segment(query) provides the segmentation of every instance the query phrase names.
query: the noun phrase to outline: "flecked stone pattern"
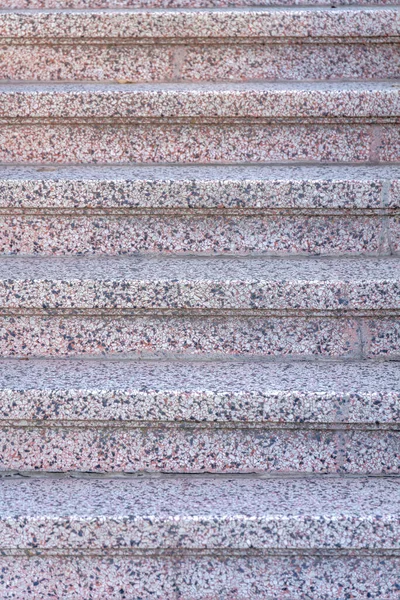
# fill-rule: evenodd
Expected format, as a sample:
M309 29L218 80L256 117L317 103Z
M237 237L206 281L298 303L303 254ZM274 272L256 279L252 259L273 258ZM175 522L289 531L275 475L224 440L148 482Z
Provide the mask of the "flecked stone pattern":
M0 135L0 160L5 163L161 163L310 162L344 163L397 162L399 157L397 122L400 111L400 91L388 84L343 84L339 88L333 84L306 84L289 86L268 84L249 90L239 84L231 84L232 89L188 89L180 86L167 89L145 87L122 91L118 85L104 91L97 89L49 89L5 87L0 95L1 115L4 123Z
M400 176L398 166L365 167L320 166L180 166L105 167L3 167L0 171L0 206L1 212L0 247L2 254L41 255L107 254L111 255L139 253L145 254L206 255L222 254L303 255L384 255L398 253L398 219L399 197L397 181Z
M135 427L124 424L119 426L89 425L85 427L50 423L34 425L28 422L25 426L0 426L1 455L0 471L29 472L33 471L110 473L115 472L215 473L326 474L341 474L400 475L400 431L396 429L335 429L299 427L281 428L243 426L239 427L184 426L140 425Z
M78 258L27 259L19 258L3 258L0 262L0 308L5 309L58 309L151 310L160 309L183 310L247 310L282 311L298 310L330 313L335 312L379 310L390 311L400 310L400 260L391 256L381 259L299 260L219 258L159 259L134 256L130 257L103 257L97 260Z
M0 418L3 424L19 424L23 421L58 421L77 425L109 423L182 422L191 423L260 424L288 427L303 424L330 427L339 426L392 427L400 422L399 364L394 361L313 362L275 362L129 361L104 359L95 361L67 360L31 360L27 361L11 360L0 360Z
M193 163L280 162L341 163L398 162L400 147L397 139L399 135L395 125L385 131L385 136L376 151L375 140L380 131L368 125L279 125L243 124L219 126L215 125L161 125L137 126L108 124L103 126L85 124L62 125L64 124L19 124L3 126L0 135L0 160L5 163L82 163L90 164L103 163Z
M98 9L105 8L216 8L236 7L285 6L289 7L298 6L345 6L349 5L354 6L386 6L384 5L396 6L400 4L400 0L335 0L333 3L332 0L2 0L2 8L43 9L86 8Z
M89 597L95 600L134 597L164 599L210 600L216 598L264 598L279 600L288 593L295 600L302 600L317 593L320 600L329 600L347 594L362 600L373 597L395 598L398 591L398 526L397 505L398 485L394 480L269 481L251 480L187 481L182 477L174 480L98 481L58 480L4 481L1 527L10 542L10 550L4 547L1 561L0 589L5 600L21 598L26 593L38 600L51 596L75 599ZM222 546L235 548L237 555L217 556ZM264 553L270 546L289 552L285 554ZM166 546L175 547L172 555L157 553ZM81 555L84 544L91 546L91 557ZM150 543L152 550L150 557L143 552ZM23 555L23 548L29 548L31 556ZM53 555L48 555L54 546L60 549ZM310 554L310 548L318 549L318 555ZM361 553L369 547L368 557ZM307 554L300 553L305 544Z
M4 41L0 54L0 79L19 81L117 81L122 82L203 81L355 79L392 79L400 76L399 27L395 25L398 11L360 9L352 12L341 10L311 11L284 11L178 12L86 13L0 13L0 36Z
M300 216L296 215L248 216L235 216L210 215L204 216L129 216L121 217L102 215L75 216L31 215L0 216L0 250L1 254L40 255L119 255L139 253L181 255L273 255L366 255L377 256L399 251L398 217L391 218L389 239L386 222L381 216L329 216Z
M362 213L375 211L396 210L400 208L400 168L396 166L283 166L266 165L172 166L83 166L79 167L53 166L0 166L0 209L22 209L26 212L56 210L59 217L63 210L77 212L82 208L86 215L91 209L97 212L105 211L109 214L132 210L177 210L181 214L189 210L234 210L297 210L303 213L328 209L330 213L345 210L347 215L353 210Z
M300 555L294 556L253 556L219 557L215 554L207 557L182 555L171 557L128 557L120 556L111 558L94 556L89 557L0 557L0 590L3 600L19 600L26 594L34 600L46 600L50 597L80 600L87 598L94 600L116 600L134 598L161 600L214 600L218 598L241 600L252 599L280 600L289 593L291 600L301 600L314 596L321 600L330 600L347 596L363 600L375 598L395 599L398 594L398 574L400 567L400 559L396 556L372 557L339 557Z
M302 478L296 479L247 477L216 478L215 477L155 477L110 479L64 477L37 479L8 478L2 481L2 495L0 499L0 528L3 551L91 550L105 553L109 550L125 550L129 553L151 549L210 550L300 550L369 551L374 554L399 551L399 486L397 480L365 478Z
M399 36L400 18L398 10L389 8L345 10L333 10L287 10L183 11L144 11L118 12L100 11L76 13L67 11L49 12L0 12L0 37L7 39L81 39L106 38L129 39L159 39L206 38L208 42L212 39L231 38L239 39L280 38L356 38L384 38L389 39Z
M359 358L372 355L382 355L396 359L399 353L400 343L395 318L383 318L375 320L348 318L292 317L220 316L136 316L129 317L107 316L59 316L25 315L21 316L2 316L0 323L0 352L3 357L66 356L99 356L103 355L156 356L239 356L280 357L285 356L307 358ZM370 337L362 345L359 339L362 332Z
M111 84L42 84L34 83L23 85L16 83L0 85L0 116L3 122L14 119L127 119L131 121L151 119L172 119L179 122L185 119L242 119L289 120L301 122L318 119L328 123L332 120L379 122L396 122L400 115L400 94L396 84L389 82L275 82L255 82L251 85L244 83L188 84L129 84L125 85Z
M0 578L7 578L7 583L0 586L4 600L18 599L22 593L28 592L32 598L39 599L54 595L78 600L88 593L93 600L101 600L105 595L111 600L130 597L138 594L143 598L149 597L159 600L166 598L177 600L184 597L188 600L211 600L216 597L225 598L264 598L278 600L288 591L292 600L299 600L315 592L321 600L326 600L346 594L362 599L374 594L378 597L395 597L397 591L396 572L399 568L399 559L317 559L308 557L270 558L209 559L211 558L156 559L149 558L133 559L51 559L4 559L0 562L3 574ZM337 577L342 583L338 585Z
M0 352L3 357L25 357L46 356L50 357L85 356L121 356L166 357L170 356L205 357L234 357L240 355L251 357L287 357L304 359L377 358L398 359L400 352L399 324L397 317L366 318L333 318L313 316L304 317L216 316L83 316L58 316L27 315L23 316L2 316L0 322Z
M400 75L400 46L396 44L375 43L367 44L322 44L300 43L259 45L239 44L230 45L188 46L137 46L118 45L114 42L103 46L77 43L73 45L4 45L0 51L0 80L29 81L114 81L126 82L221 81L348 79L397 79Z

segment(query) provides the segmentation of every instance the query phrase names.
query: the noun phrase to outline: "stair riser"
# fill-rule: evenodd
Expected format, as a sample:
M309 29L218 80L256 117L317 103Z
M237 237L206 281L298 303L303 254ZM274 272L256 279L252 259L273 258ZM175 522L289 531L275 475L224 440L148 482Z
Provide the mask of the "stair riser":
M89 597L93 600L116 600L125 597L152 598L156 600L181 600L214 600L219 597L238 600L255 599L281 600L282 594L289 595L291 600L302 600L306 597L314 597L320 600L349 597L366 600L372 597L395 598L398 591L398 576L400 561L399 557L341 557L293 555L289 556L247 556L226 558L213 556L185 556L181 554L175 557L66 557L2 557L0 561L3 578L0 582L0 592L4 600L13 600L29 591L30 597L36 600L53 597L81 600Z
M334 11L328 10L317 11L301 10L262 11L170 11L160 12L150 11L73 13L66 11L61 12L19 13L0 13L0 36L4 39L11 39L19 42L33 39L42 41L47 40L109 40L116 38L120 41L140 40L148 42L152 40L174 41L192 38L199 38L208 42L233 38L237 41L243 40L270 41L276 40L321 38L325 39L338 38L353 41L365 38L369 39L399 37L400 31L400 22L398 12L394 9L376 11L366 10L349 11L339 9Z
M106 125L9 125L2 128L0 135L0 163L79 163L83 164L110 163L202 163L269 162L346 163L395 162L400 160L400 134L397 126L374 127L367 125L227 125L223 126L209 125L136 126Z
M283 80L374 79L388 79L400 77L399 46L394 44L297 44L259 45L177 46L116 46L111 44L104 45L69 45L57 46L35 45L10 45L0 49L0 79L19 81L89 81L168 82Z
M121 389L110 390L94 389L64 389L60 383L60 389L30 389L24 390L0 389L0 418L3 423L16 424L20 421L31 421L33 425L42 420L62 423L72 421L95 426L102 422L131 421L147 423L154 421L162 422L191 423L199 422L230 425L251 423L259 425L272 424L284 426L311 427L332 426L336 423L351 428L352 425L395 426L400 424L400 396L397 392L346 393L266 390L262 392L230 392L157 390Z
M5 280L0 279L0 309L87 309L91 310L102 309L140 309L155 310L159 309L240 310L257 310L284 311L289 310L322 311L328 313L332 311L353 311L400 310L400 281L357 282L272 282L244 282L236 281L228 275L227 282L174 280L146 281L146 279L135 281L105 281L101 282L81 280L62 281L30 280L21 281L9 279ZM12 271L11 260L9 266ZM108 279L112 279L111 272Z
M279 216L227 217L219 215L198 217L161 215L157 217L145 216L130 217L96 216L59 216L55 217L23 216L0 217L0 253L27 255L69 255L82 254L111 255L141 253L171 253L179 255L199 254L208 255L219 254L308 255L383 255L400 251L400 217L338 216L329 215L323 216L285 215Z
M299 173L291 172L286 175L287 179L249 179L239 180L240 170L232 171L236 167L213 167L222 170L219 174L220 179L197 181L185 171L183 180L172 181L180 173L168 171L164 168L158 175L159 181L145 180L156 174L143 171L137 181L122 178L121 174L110 172L116 179L110 181L110 173L100 172L97 176L104 180L91 179L78 178L70 180L65 177L62 168L48 167L48 180L33 179L32 174L28 172L23 179L18 180L18 174L10 172L7 178L0 178L0 208L51 209L93 209L97 210L141 208L148 209L178 208L182 209L292 209L363 209L400 208L400 183L398 179L390 180L390 173L387 180L377 178L363 179L340 179L341 173L331 172L332 181L318 178L315 173L303 172L303 180L299 179ZM272 166L262 174L269 176ZM35 176L40 177L40 167ZM325 166L325 176L329 169ZM196 174L200 178L201 172Z
M400 326L398 318L367 319L311 318L225 317L204 318L176 317L122 317L118 318L84 317L68 317L23 316L19 317L1 317L1 344L0 349L2 357L67 356L127 355L160 356L182 354L188 356L246 356L320 358L371 358L380 356L394 359L400 355Z
M263 472L268 473L328 473L371 474L400 473L400 432L370 430L340 431L281 429L263 430L247 429L167 428L132 428L32 427L12 428L3 426L0 430L1 459L0 470L34 471L39 470L55 472L71 471L98 472L142 471L184 473L198 472L233 473Z

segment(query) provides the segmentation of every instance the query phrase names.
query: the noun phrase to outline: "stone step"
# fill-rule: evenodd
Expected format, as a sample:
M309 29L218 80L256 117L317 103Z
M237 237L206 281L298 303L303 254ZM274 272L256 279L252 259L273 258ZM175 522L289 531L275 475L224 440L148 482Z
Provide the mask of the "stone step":
M47 255L161 253L187 254L340 255L383 255L399 253L400 226L399 209L399 168L395 166L366 167L324 166L187 166L164 166L108 167L95 166L75 167L0 167L0 252L4 254Z
M181 361L83 360L2 360L0 362L0 421L23 426L26 421L38 424L64 422L79 424L112 423L192 423L259 424L290 427L349 426L389 427L400 424L400 364L396 362L349 361L313 363L301 361L262 362L258 361Z
M263 598L276 600L286 595L294 600L303 600L305 595L323 600L346 597L395 599L398 591L399 547L399 482L386 478L337 478L263 479L255 477L206 478L181 476L177 477L108 479L8 479L3 482L0 519L2 576L0 582L1 597L7 600L29 594L35 598L55 596L76 600L88 597L94 600L125 598L209 600L213 598Z
M5 472L46 471L123 472L316 473L341 473L400 474L400 418L399 363L361 361L325 363L291 362L234 362L71 360L1 360L0 365L0 470Z
M302 211L325 211L321 214L331 214L336 211L359 211L363 213L400 209L400 167L396 165L371 166L317 165L302 166L294 165L238 165L171 165L167 166L153 165L107 166L96 165L68 166L14 166L0 165L0 210L4 213L7 208L11 214L22 208L25 214L36 212L49 213L52 209L58 217L62 211L79 213L80 208L87 214L92 211L114 214L150 210L152 215L157 212L178 210L180 214L190 211L222 210L227 211Z
M205 10L159 11L152 10L69 12L0 12L0 39L2 43L0 76L2 80L75 81L128 81L132 82L173 81L210 81L336 79L387 79L400 77L400 18L396 8L373 9L361 7L352 10L323 8L317 11L295 8L278 10L260 8L253 10L242 9L218 11Z
M130 257L72 258L32 258L4 257L0 262L0 303L2 310L0 321L0 354L6 357L127 355L148 357L177 356L212 358L239 356L273 358L287 356L311 360L324 359L398 358L400 353L399 320L399 259L395 257L376 259L261 259L134 256Z
M77 310L113 313L142 311L158 313L162 311L236 311L246 311L300 315L304 313L343 314L389 314L400 310L400 258L393 257L356 259L352 258L307 259L253 258L138 256L127 257L71 257L33 258L6 257L0 258L0 306L2 310L18 311L31 310L52 311Z
M78 85L0 85L0 114L3 124L0 137L0 161L4 163L247 163L271 162L308 163L394 163L399 160L399 141L400 95L395 83L376 83L250 84L197 85L183 84L130 86L85 84Z

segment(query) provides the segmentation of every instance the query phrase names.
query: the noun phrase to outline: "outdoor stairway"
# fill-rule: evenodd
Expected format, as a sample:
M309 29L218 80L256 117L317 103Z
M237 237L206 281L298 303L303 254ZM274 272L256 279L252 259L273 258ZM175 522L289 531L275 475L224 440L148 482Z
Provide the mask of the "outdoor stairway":
M0 599L167 600L397 600L400 585L400 2L301 0L227 0L1 0L0 21Z

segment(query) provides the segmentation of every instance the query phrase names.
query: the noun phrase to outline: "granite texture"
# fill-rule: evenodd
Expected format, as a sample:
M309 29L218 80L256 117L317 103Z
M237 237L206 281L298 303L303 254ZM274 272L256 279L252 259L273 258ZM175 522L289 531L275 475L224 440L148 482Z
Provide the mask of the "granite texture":
M0 528L3 552L20 549L63 550L90 550L125 549L129 552L151 549L211 550L224 549L248 551L252 549L333 550L354 550L399 551L400 516L399 480L358 478L354 479L327 478L303 479L262 479L254 477L207 478L175 477L117 479L107 480L85 479L5 479L2 483L2 494L0 498Z
M335 9L306 10L296 9L273 10L171 11L97 11L74 13L68 11L52 12L0 12L0 37L13 40L40 39L40 40L91 39L96 38L102 40L109 38L148 40L155 39L172 40L197 38L206 39L208 43L213 39L229 38L240 39L263 39L346 38L387 38L398 37L400 33L400 16L398 10L388 7L379 9L360 8L351 10Z
M195 84L93 84L0 84L0 118L5 120L19 118L84 119L122 119L128 122L146 118L159 120L172 119L181 121L185 119L208 118L222 122L226 119L245 119L293 120L303 123L305 118L327 121L339 118L350 121L356 119L373 119L374 123L382 119L400 118L400 89L390 82L300 82L272 82Z
M0 322L0 354L5 357L64 356L141 355L145 357L179 355L194 356L254 356L279 357L286 356L308 358L360 358L362 350L360 339L359 323L353 318L319 318L237 317L99 317L71 316L67 318L55 316L2 316ZM397 330L392 330L395 320L376 320L375 325L375 335L389 331L390 340L384 338L377 349L372 343L365 350L375 355L381 354L388 358L399 356L400 340Z
M0 208L19 209L56 209L59 216L61 209L74 209L118 211L132 209L228 209L238 210L255 209L346 209L347 213L351 210L368 209L381 210L385 207L392 209L400 208L400 169L397 165L372 167L360 166L262 166L221 165L217 166L111 166L94 166L68 167L61 165L49 167L26 167L0 166Z
M0 426L0 471L52 471L114 472L227 473L335 473L340 471L364 473L400 473L400 433L376 432L367 436L368 456L364 452L361 439L352 439L351 434L321 429L260 429L198 427L178 425L174 427L150 426L133 427L55 426L35 426L29 424L25 427ZM345 457L340 448L342 442L346 444ZM345 459L347 464L341 469L341 461Z
M0 48L0 81L58 81L71 82L78 81L134 83L157 82L253 81L258 80L324 80L357 79L372 80L394 79L400 76L400 49L398 44L378 43L333 43L317 44L297 42L261 45L253 44L226 43L222 45L165 45L118 45L118 41L114 39L103 45L98 43L50 45L36 44L33 39L29 44L4 46Z
M292 43L260 46L253 45L191 46L186 49L180 63L180 69L175 76L184 81L219 81L276 80L383 79L392 79L400 77L400 47L396 44L329 44ZM4 62L0 72L2 78L50 80L61 78L53 72L42 67L34 72L28 69L19 57L27 53L28 47L12 47L12 63L7 55L3 55ZM56 53L47 51L48 55L61 62Z
M118 472L215 473L266 473L297 474L302 473L331 474L335 473L380 475L385 474L400 475L400 433L398 423L389 428L375 428L371 431L367 423L362 429L343 428L338 425L326 428L323 424L309 428L302 423L292 427L273 427L268 423L255 427L245 423L215 427L210 423L144 424L115 423L106 425L94 422L66 423L62 421L35 424L28 421L21 424L0 423L0 471L21 471L64 472L75 471L109 473Z
M373 557L356 557L352 555L340 557L297 555L287 556L255 556L219 557L215 555L207 557L196 556L152 557L58 557L0 557L0 590L3 600L20 600L25 593L33 600L46 600L51 597L75 600L86 598L93 600L115 600L137 598L159 600L214 600L218 598L226 600L280 600L289 594L291 600L304 600L314 597L323 600L349 597L364 600L375 598L395 599L398 594L398 576L400 560L397 556Z
M367 349L367 357L386 356L391 356L393 355L398 358L400 353L400 348L398 347L398 343L400 331L400 319L390 318L387 319L372 320L365 323L364 337Z
M267 259L176 257L167 259L142 256L112 257L103 256L95 259L82 257L68 258L25 258L12 257L0 259L0 307L4 309L127 309L230 310L266 310L281 311L290 310L321 311L400 310L400 259L392 257L377 259Z
M16 124L3 127L0 132L0 161L7 163L84 163L88 164L109 163L184 163L287 162L336 163L345 162L364 163L371 161L371 150L374 146L374 129L367 125L227 125L223 127L216 125L144 125L130 126L77 124L73 125ZM400 146L392 146L389 158L382 154L379 161L397 162L400 154Z
M253 362L124 361L106 360L85 361L73 360L2 360L0 364L0 419L2 424L28 421L38 424L73 423L83 426L107 421L111 423L169 422L245 424L252 423L299 427L324 424L328 426L393 426L400 423L400 365L395 362L306 363L300 362L267 363Z
M258 7L265 6L270 7L323 6L360 6L396 6L400 4L400 0L333 0L287 0L2 0L2 8L7 9L13 8L32 9L38 9L91 8L93 9L116 8L194 8Z
M391 227L389 241L385 217L377 215L324 215L238 215L147 215L130 216L94 215L35 215L0 216L0 253L24 255L116 255L140 253L186 255L293 255L369 255L376 256L389 254L391 245L393 252L398 252L398 227Z
M400 251L400 216L389 219L389 233L391 242L391 246L392 252L397 253Z
M216 125L143 125L131 126L74 124L64 125L25 124L5 125L0 132L0 161L7 163L84 163L88 164L109 163L184 163L287 162L336 163L345 162L364 163L371 161L371 150L374 146L374 129L367 125L240 125L227 125L223 127ZM400 154L400 147L394 146L390 150L390 159L381 154L380 161L396 162Z

